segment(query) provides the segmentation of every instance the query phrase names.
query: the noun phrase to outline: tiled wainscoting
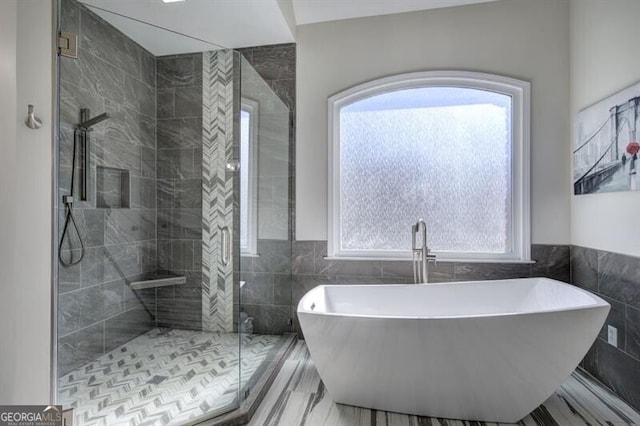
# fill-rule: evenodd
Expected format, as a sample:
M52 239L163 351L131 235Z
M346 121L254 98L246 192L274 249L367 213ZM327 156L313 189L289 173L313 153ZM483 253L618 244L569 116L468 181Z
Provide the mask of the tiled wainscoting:
M292 310L291 297L292 288L290 263L291 255L291 242L286 240L259 240L257 242L257 250L260 257L242 257L240 263L240 277L245 283L241 291L242 310L253 319L254 333L279 334L292 331L291 320L296 313Z
M258 240L259 258L244 258L241 262L241 276L248 278L242 293L242 301L245 311L254 318L254 332L275 334L291 331L301 332L297 325L296 308L301 297L315 286L324 284L401 284L413 282L411 261L382 261L326 260L327 241L294 241L289 256L289 241ZM548 277L568 282L570 274L569 259L569 245L532 245L532 256L536 263L498 263L494 264L478 263L438 262L436 267L430 266L429 277L430 282L438 282L516 278L537 276Z
M582 366L636 408L640 410L640 258L599 250L577 246L571 246L571 282L575 285L595 293L611 304L611 310L605 324L593 346L583 361ZM618 348L607 343L607 325L617 328Z
M298 302L305 293L317 285L326 284L395 284L413 283L412 266L411 261L344 260L327 260L327 241L294 241L292 249L291 267L292 273L292 309L294 313ZM429 274L429 282L443 282L535 277L547 277L570 282L569 245L532 245L532 257L535 263L477 263L455 262L437 262L436 266L430 265ZM300 331L296 322L296 331Z
M429 270L429 282L440 282L515 278L526 277L547 277L574 284L597 294L611 304L611 311L599 336L582 363L583 367L635 407L640 409L640 258L577 246L559 245L532 245L532 264L439 262ZM292 279L292 308L294 320L297 303L304 294L315 286L323 284L381 284L413 282L411 261L371 261L329 260L325 259L327 251L326 241L297 241L293 243L291 263ZM615 326L618 331L618 348L607 343L607 325ZM296 319L295 330L301 334Z

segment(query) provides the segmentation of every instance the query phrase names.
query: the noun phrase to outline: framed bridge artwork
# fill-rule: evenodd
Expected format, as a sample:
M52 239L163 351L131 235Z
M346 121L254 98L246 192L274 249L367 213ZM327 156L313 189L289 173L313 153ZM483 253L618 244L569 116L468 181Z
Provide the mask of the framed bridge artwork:
M575 195L605 192L628 191L640 191L640 144L638 128L640 127L640 82L627 88L579 112L575 121L573 153L573 182Z

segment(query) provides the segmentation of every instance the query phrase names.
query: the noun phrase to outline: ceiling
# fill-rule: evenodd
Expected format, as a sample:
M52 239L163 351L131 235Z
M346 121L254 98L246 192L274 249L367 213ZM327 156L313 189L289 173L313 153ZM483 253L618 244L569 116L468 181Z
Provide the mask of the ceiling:
M80 0L104 19L144 47L156 56L207 50L212 50L212 47L203 49L201 44L223 48L233 48L290 42L294 41L293 33L286 21L276 0L189 0L173 3L164 3L160 0ZM158 27L170 30L173 34ZM190 38L178 34L190 36Z
M496 0L188 0L172 3L165 3L160 0L79 0L103 18L156 56L226 48L234 48L294 42L296 25L362 17L391 14L493 1Z
M448 7L495 1L496 0L292 0L296 24L300 25L321 22L338 20L362 17L384 15Z

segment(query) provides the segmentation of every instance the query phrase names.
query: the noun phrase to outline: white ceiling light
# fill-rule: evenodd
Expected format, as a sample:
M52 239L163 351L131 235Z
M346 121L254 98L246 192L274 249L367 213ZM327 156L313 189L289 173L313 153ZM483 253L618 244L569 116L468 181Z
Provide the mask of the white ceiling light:
M161 0L165 3L167 3L182 2L186 0Z

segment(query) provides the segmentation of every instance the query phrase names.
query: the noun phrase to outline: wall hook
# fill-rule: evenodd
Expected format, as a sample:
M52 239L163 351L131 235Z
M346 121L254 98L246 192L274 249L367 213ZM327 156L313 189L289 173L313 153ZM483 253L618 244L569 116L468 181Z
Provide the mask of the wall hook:
M34 109L34 105L29 104L28 107L28 115L25 121L26 126L30 128L31 129L39 129L42 125L43 124L41 119L35 116Z

